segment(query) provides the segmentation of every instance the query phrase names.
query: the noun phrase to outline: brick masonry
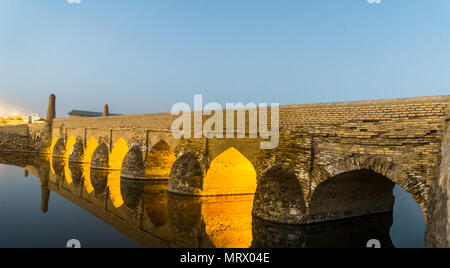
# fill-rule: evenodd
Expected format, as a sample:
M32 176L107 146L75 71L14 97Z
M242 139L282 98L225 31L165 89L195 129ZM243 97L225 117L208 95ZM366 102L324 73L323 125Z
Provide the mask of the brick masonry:
M92 166L107 167L107 154L119 138L123 138L130 148L140 148L143 163L154 145L163 140L173 149L178 159L174 164L168 190L181 194L198 194L202 189L202 181L213 158L232 146L240 151L254 165L258 178L258 189L271 189L272 193L256 192L254 214L268 220L294 223L303 218L307 223L313 197L322 184L339 175L361 170L369 170L382 175L394 183L398 184L412 195L422 210L427 223L429 246L446 245L450 239L447 230L450 226L447 215L448 206L442 197L447 197L448 163L448 125L450 114L450 96L439 96L403 99L285 106L280 107L280 144L275 150L260 150L261 138L227 139L174 139L170 132L171 123L178 117L168 114L150 114L92 118L54 119L50 127L34 130L29 126L29 134L24 136L23 129L12 131L0 127L0 150L26 150L46 152L50 139L61 139L65 142L72 135L84 144L93 136L102 146L102 154L94 154ZM294 200L290 194L280 194L287 185L280 185L276 176L269 176L275 170L289 175L285 181L296 187L291 191L297 194ZM338 213L325 218L328 220L343 217ZM379 204L375 204L365 212L375 212ZM46 148L40 140L48 141ZM208 116L203 116L203 121L207 120Z

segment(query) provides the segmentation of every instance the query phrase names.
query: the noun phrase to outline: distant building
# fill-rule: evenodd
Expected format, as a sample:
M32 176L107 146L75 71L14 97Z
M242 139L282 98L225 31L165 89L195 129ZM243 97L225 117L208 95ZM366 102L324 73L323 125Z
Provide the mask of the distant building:
M100 112L84 111L78 110L74 110L68 113L70 118L85 117L102 117L103 115L104 114ZM110 113L109 116L118 116L121 114L116 114Z
M41 115L39 114L32 114L30 115L32 122L38 121L42 121L43 119ZM28 118L25 120L28 121Z

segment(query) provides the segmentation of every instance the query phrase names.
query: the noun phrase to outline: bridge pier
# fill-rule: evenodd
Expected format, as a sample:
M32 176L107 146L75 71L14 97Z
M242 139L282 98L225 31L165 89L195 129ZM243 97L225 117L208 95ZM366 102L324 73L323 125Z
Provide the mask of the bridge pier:
M437 178L430 192L430 200L428 210L430 211L425 239L425 246L431 248L450 248L450 170L450 122L447 127L447 131L444 137L441 149L441 164L436 172Z

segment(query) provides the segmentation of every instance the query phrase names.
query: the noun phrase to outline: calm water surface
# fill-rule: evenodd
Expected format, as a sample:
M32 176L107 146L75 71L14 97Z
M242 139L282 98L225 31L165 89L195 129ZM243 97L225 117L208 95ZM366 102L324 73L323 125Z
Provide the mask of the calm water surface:
M368 239L379 239L384 247L423 247L425 227L421 211L410 195L397 186L394 190L395 200L394 212L349 220L304 227L273 224L252 218L251 213L253 202L253 196L242 196L203 198L183 197L166 193L167 182L147 182L120 180L120 172L94 171L83 165L67 165L63 163L50 163L46 160L28 156L13 160L11 156L2 156L2 163L9 164L0 164L0 247L65 247L68 239L78 239L84 247L364 247Z

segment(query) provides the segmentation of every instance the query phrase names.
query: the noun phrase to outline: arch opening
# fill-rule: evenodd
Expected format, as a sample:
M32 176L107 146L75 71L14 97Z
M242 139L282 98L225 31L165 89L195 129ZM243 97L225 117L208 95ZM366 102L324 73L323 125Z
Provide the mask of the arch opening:
M82 162L85 163L91 163L94 152L97 148L99 145L95 137L92 137L87 141L85 150L84 151Z
M173 165L176 160L175 154L173 150L165 141L162 140L155 144L147 155L147 160L145 164L145 169L146 177L152 179L168 180L170 175L171 170Z
M389 212L393 210L394 201L393 190L395 184L384 176L368 169L362 169L343 173L328 179L317 186L312 195L309 210L309 223L323 222Z
M256 172L251 162L233 146L216 157L211 163L207 173L204 179L202 193L203 196L233 195L238 194L255 194L257 186Z
M74 147L77 142L77 140L74 136L70 136L67 140L64 152L64 157L62 157L68 161L69 158L72 152L73 147Z
M387 215L390 219L390 225L383 225L382 231L386 234L384 244L388 244L403 247L423 247L424 243L425 229L425 216L422 209L414 196L410 194L398 184L388 177L369 169L360 169L342 173L326 180L319 184L312 193L310 205L308 211L309 223L315 223L347 219L349 222L359 218L373 217L375 215Z
M128 144L126 142L123 138L119 138L115 143L112 148L112 150L109 157L109 168L112 170L121 170L123 162L123 161L129 150Z

